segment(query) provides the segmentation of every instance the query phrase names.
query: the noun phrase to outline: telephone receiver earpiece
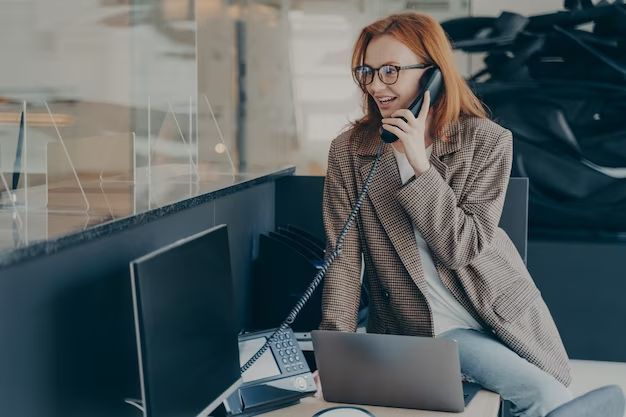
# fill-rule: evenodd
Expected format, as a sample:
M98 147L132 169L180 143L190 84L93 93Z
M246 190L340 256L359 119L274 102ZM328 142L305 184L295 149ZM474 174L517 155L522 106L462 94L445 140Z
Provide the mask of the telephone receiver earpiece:
M442 74L439 68L433 65L426 70L420 79L420 87L416 98L409 107L409 109L416 118L421 109L425 92L430 90L430 105L431 107L439 98L444 89ZM398 140L398 137L394 134L382 128L381 139L386 143L392 143ZM406 118L400 117L402 119L406 122Z

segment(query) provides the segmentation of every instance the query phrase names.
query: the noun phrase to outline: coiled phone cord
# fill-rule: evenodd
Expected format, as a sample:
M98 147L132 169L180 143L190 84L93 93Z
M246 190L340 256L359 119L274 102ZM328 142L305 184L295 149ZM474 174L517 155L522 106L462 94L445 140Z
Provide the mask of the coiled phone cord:
M325 256L324 262L303 295L298 301L286 318L262 346L240 369L241 375L250 368L267 350L272 342L277 338L278 334L284 332L295 320L297 316L308 301L322 280L330 266L341 253L343 242L359 211L376 172L378 164L384 144L382 140L377 150L376 158L369 172L365 182L359 194L356 202L336 241L334 250Z

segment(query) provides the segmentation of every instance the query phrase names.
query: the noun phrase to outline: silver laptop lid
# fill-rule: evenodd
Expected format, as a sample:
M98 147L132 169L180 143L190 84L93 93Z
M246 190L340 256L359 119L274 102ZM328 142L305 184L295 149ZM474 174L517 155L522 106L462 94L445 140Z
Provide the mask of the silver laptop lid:
M422 337L354 333L330 331L312 331L312 338L325 401L417 409L459 412L464 410L464 403L459 360L458 347L456 341Z

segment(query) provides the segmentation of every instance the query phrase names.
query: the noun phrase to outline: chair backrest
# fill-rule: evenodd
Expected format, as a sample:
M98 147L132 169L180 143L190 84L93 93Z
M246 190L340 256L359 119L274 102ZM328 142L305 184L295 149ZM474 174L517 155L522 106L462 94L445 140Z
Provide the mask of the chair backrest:
M546 417L624 417L625 400L624 395L620 387L616 385L608 385L589 392L562 405L549 413Z
M513 242L525 263L527 260L527 245L528 223L528 189L529 185L528 178L510 178L503 209L499 225L507 234Z
M322 196L324 176L288 176L277 180L276 185L276 199L275 203L276 211L275 225L282 225L291 224L306 230L323 240L325 236L322 221ZM528 210L528 178L510 178L499 226L509 235L525 263L527 256Z

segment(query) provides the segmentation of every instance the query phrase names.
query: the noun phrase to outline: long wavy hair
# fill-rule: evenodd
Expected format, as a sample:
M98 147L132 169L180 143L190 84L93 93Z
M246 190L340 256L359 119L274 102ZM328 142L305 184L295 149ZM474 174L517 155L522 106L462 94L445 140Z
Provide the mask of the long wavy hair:
M441 25L433 18L425 14L414 12L395 14L379 20L369 25L362 30L355 44L352 57L352 68L364 64L364 59L367 48L372 39L381 35L390 35L407 46L411 50L424 62L432 63L438 66L441 71L445 87L443 93L435 104L431 107L430 112L433 116L429 134L438 137L450 123L457 121L462 116L468 116L487 117L487 113L483 105L471 90L456 68L450 43ZM367 92L365 88L361 87L363 94L363 110L365 115L351 124L355 127L369 130L380 128L382 117L375 101Z

